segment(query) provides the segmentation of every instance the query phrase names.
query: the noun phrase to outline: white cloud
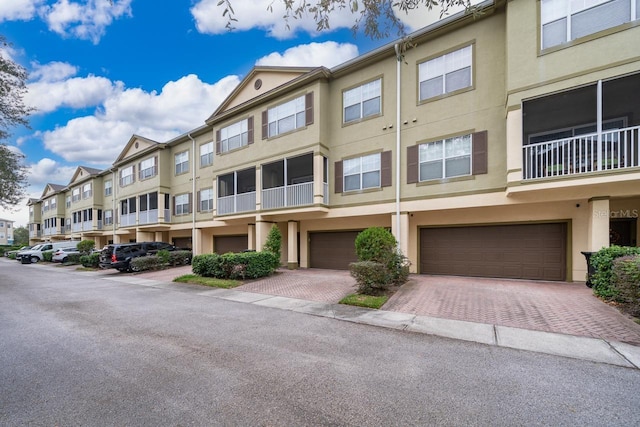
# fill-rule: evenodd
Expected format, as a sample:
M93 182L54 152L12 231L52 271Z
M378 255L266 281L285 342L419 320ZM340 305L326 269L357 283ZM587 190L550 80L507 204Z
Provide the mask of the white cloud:
M66 78L74 76L77 74L78 68L68 63L55 61L45 64L33 63L28 77L32 80L36 80L44 82L53 82L63 80Z
M76 118L57 128L37 134L43 141L46 148L69 162L83 163L104 166L112 163L133 134L138 134L151 139L163 142L196 127L203 125L204 121L238 84L240 79L236 76L228 76L213 84L204 83L196 75L188 75L178 80L167 83L160 93L146 92L139 88L125 89L118 85L113 85L114 89L102 102L94 115ZM65 98L59 105L69 105L71 101Z
M23 20L30 20L35 16L37 8L43 4L45 0L5 0L0 3L0 22L6 21Z
M59 0L54 4L40 7L38 13L47 24L50 30L66 37L73 37L91 41L96 45L104 34L105 30L114 20L123 16L131 16L131 0L115 0L111 2L104 0L91 0L81 3L65 0Z
M287 23L283 18L285 14L284 2L277 0L255 0L253 1L233 1L234 17L238 20L231 23L236 31L245 31L257 28L263 29L272 37L279 39L293 38L298 30L313 34L317 34L317 25L311 14L298 19L290 18ZM229 17L223 16L224 6L218 5L219 0L199 0L191 9L192 15L196 21L196 26L199 32L209 34L219 34L229 31L226 27ZM347 9L337 9L330 15L330 23L331 29L346 28L351 28L360 13L353 13ZM270 6L274 10L269 10Z
M340 44L332 41L321 43L312 43L289 48L282 54L275 52L258 59L255 65L284 66L324 66L330 68L358 56L358 46L348 43Z
M69 182L77 167L71 166L64 166L54 160L47 158L42 158L36 163L28 165L28 179L29 183L32 188L40 188L41 192L47 183L66 184Z

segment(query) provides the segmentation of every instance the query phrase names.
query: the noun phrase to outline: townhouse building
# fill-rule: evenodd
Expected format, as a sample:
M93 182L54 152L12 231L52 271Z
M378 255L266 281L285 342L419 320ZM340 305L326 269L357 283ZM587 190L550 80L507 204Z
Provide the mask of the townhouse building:
M0 245L12 245L14 241L14 222L10 220L0 218Z
M586 266L582 251L595 251L610 244L637 245L640 204L640 43L640 0L498 0L481 2L479 16L456 14L414 33L410 39L388 44L336 67L255 67L200 127L163 143L133 135L109 170L95 171L81 167L67 187L48 186L40 200L30 202L33 231L45 231L61 217L91 222L79 230L79 237L95 239L98 245L114 242L161 240L192 248L196 254L263 248L269 228L277 224L283 236L282 263L292 268L346 268L355 259L354 242L357 233L370 225L390 228L416 273L569 281L584 281ZM88 184L99 194L74 205L73 190L84 196ZM58 208L70 194L73 210ZM49 237L71 238L74 231ZM55 216L51 210L51 199L56 199Z

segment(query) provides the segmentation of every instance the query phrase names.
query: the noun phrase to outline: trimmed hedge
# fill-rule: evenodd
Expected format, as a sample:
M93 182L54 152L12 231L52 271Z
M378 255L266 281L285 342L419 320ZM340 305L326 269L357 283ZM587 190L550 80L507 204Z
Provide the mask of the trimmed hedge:
M612 275L613 287L616 292L616 300L621 303L623 310L633 316L640 317L640 254L633 256L626 256L618 258L613 261Z
M100 253L93 253L89 255L84 255L80 256L79 260L83 267L90 268L98 268L99 266Z
M131 270L138 272L142 271L163 269L169 267L191 264L192 252L187 250L170 251L162 250L155 255L151 255L139 257L132 259L130 263Z
M208 254L198 255L193 258L192 267L193 273L206 277L212 277L222 279L254 279L267 276L273 273L279 263L277 256L271 252L265 251L260 252L226 253L222 255L214 254Z
M358 261L350 264L350 273L356 280L358 287L357 293L368 295L376 295L387 288L392 279L392 274L388 268L383 264L375 261Z
M66 257L67 259L66 264L79 264L81 263L80 258L83 256L80 254L71 254Z
M615 299L618 292L613 285L613 263L616 258L631 255L636 255L640 254L640 248L634 247L623 247L613 245L602 249L591 256L590 263L595 271L591 278L594 292L597 296L607 299Z
M51 251L44 251L46 252L42 252L43 260L43 261L48 262L52 262L53 252Z

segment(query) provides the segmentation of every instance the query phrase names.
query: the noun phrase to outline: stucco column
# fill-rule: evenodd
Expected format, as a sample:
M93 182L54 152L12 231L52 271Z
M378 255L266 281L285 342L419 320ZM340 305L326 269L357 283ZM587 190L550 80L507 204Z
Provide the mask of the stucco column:
M213 198L212 207L212 217L215 217L217 214L217 194L218 190L217 185L217 178L214 178L212 184L212 200Z
M261 214L256 217L255 232L255 239L256 243L255 250L260 251L263 249L265 243L270 229L273 224L272 222L262 220Z
M260 167L256 167L256 210L261 210L261 189L262 185L261 180L261 169Z
M168 222L166 218L165 217L165 210L169 208L170 207L165 206L165 198L164 193L159 192L158 195L158 222L160 223L164 222Z
M322 204L324 200L324 186L323 182L324 174L324 157L320 154L315 154L313 158L313 204Z
M508 182L513 182L522 180L523 175L522 174L523 160L522 156L523 150L523 126L522 109L518 108L508 112L507 115L506 127L507 145L507 176Z
M392 226L392 233L396 239L396 240L400 242L399 249L403 255L407 256L408 252L409 244L409 212L400 212L400 226L401 230L399 231L395 228L397 228L396 214L392 214L391 222Z
M297 238L298 232L298 223L295 221L288 221L288 229L287 238L288 242L287 259L288 263L287 264L289 269L299 269L298 252L298 242Z
M255 250L256 248L256 225L254 224L248 224L248 237L247 248L250 250Z
M604 198L593 198L589 200L589 212L588 237L588 251L596 252L604 247L609 247L609 227L610 214L609 197Z

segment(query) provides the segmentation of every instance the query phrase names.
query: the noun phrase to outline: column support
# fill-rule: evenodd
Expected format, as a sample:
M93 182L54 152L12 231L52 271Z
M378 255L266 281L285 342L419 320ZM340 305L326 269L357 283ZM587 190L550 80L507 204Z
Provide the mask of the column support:
M609 247L610 211L609 197L603 197L601 198L593 198L589 200L589 210L588 239L588 251L596 252L605 247Z
M298 222L294 221L288 221L288 229L287 238L288 242L287 259L287 265L289 269L299 269L298 252L298 242L297 238L298 232Z

